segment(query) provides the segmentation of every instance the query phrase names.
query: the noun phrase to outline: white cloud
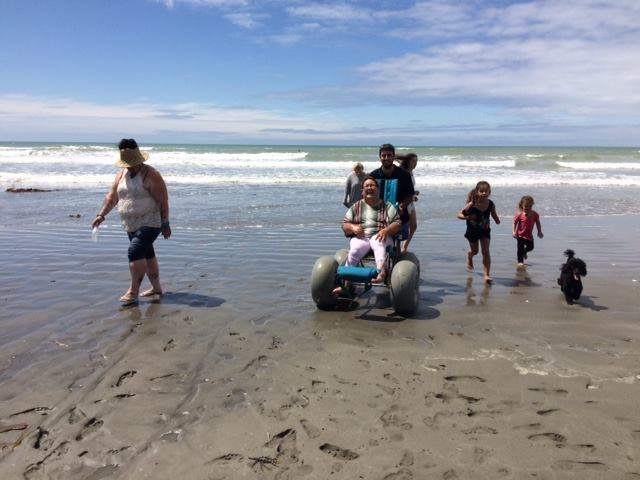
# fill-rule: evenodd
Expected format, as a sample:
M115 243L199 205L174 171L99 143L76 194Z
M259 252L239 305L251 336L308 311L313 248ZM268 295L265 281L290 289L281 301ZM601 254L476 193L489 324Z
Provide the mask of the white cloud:
M422 50L375 62L356 68L364 80L354 89L367 97L389 102L411 101L424 104L492 104L527 112L535 111L576 118L597 115L613 117L632 117L640 115L640 61L640 2L604 2L596 0L576 0L572 2L531 2L512 5L499 12L495 9L479 10L474 17L460 4L450 7L443 2L425 2L412 7L422 11L423 16L415 18L422 26L437 24L437 32L459 32L459 38L448 38ZM412 35L427 36L423 28L412 29Z
M248 0L151 0L157 3L162 3L168 8L173 8L177 4L188 4L196 6L205 7L241 7L245 6L249 3Z
M257 28L261 26L262 22L259 17L251 13L245 12L239 13L233 13L224 15L224 17L232 23L243 28L249 29L249 30Z
M294 17L301 17L317 21L354 22L370 22L374 17L371 11L365 8L358 8L352 5L345 3L317 3L306 3L303 5L287 7L286 9L289 14Z
M285 46L293 45L300 42L304 38L301 34L295 33L284 33L277 35L271 35L266 38L272 42Z
M218 139L233 139L262 138L266 140L282 139L291 140L291 135L277 134L278 131L307 131L324 132L344 129L345 125L328 114L303 116L275 110L228 107L195 103L185 103L170 105L161 105L142 101L118 105L109 105L84 102L62 98L46 98L21 95L0 95L0 130L10 138L20 139L30 135L34 138L59 138L61 134L72 132L79 137L100 140L132 132L139 136L149 137L169 130L178 139L182 133L191 137L197 134L206 135L210 132L216 132Z

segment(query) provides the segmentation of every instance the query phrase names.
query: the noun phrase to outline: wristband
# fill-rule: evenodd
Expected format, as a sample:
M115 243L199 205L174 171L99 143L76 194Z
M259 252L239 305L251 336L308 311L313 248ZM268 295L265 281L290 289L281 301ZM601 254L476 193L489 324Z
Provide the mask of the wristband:
M104 219L105 221L105 217L104 215L99 213L99 214L96 215L96 217L101 217L103 221Z
M161 229L170 228L170 222L167 220L161 222Z

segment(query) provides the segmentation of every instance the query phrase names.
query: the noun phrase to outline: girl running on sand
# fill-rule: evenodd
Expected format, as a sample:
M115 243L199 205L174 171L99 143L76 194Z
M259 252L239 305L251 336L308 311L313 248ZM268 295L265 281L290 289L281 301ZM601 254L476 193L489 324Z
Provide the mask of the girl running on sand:
M491 260L489 248L490 244L490 216L493 218L496 224L500 224L500 219L497 215L495 205L489 198L491 191L489 183L485 181L481 181L477 183L476 187L469 192L465 206L456 217L462 220L466 220L466 229L465 236L469 243L469 250L467 253L467 270L473 272L474 268L473 261L473 257L478 253L480 245L482 251L484 274L484 281L487 283L493 283L490 274Z
M518 205L518 211L514 217L512 232L513 237L517 240L517 261L519 267L523 267L527 258L527 254L534 249L533 228L537 227L537 234L538 238L543 238L543 234L541 229L541 225L538 213L532 209L534 202L533 196L525 195L521 199Z

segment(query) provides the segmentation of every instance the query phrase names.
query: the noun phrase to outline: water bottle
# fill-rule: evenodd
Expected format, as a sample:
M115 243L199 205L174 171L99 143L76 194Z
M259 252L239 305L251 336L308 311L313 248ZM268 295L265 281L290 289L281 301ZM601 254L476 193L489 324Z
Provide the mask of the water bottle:
M92 229L91 237L93 242L97 242L98 241L99 233L99 228L100 227L96 226Z

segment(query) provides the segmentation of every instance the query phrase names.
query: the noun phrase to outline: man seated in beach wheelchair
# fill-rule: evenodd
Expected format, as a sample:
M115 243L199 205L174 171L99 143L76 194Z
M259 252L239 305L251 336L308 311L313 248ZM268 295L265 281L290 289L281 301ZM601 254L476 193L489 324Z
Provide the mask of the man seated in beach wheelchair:
M392 306L398 314L412 314L417 310L419 295L419 261L412 252L401 253L400 245L403 238L401 234L402 228L398 207L394 206L396 195L394 181L386 181L384 195L380 198L378 181L370 176L363 181L362 192L363 198L350 207L345 215L342 226L345 236L350 237L349 248L340 250L333 256L323 256L316 261L311 274L311 289L312 297L318 308L327 309L337 307L341 300L347 299L351 302L356 296L356 287L360 288L362 294L374 287L388 288ZM387 201L391 197L394 203Z

